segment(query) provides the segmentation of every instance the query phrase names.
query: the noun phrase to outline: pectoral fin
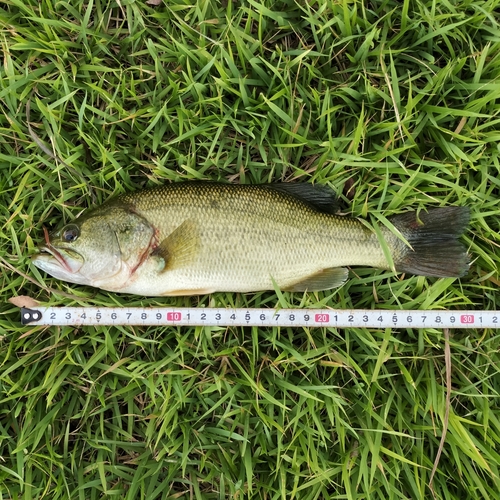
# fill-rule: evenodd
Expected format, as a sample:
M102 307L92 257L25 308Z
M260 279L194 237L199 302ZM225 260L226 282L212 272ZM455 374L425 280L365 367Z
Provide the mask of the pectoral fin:
M197 226L192 220L186 220L171 233L171 234L161 241L157 248L152 253L152 255L161 257L164 261L164 267L160 272L162 273L168 270L184 267L192 263L198 254L200 246L200 240Z
M319 291L326 290L340 286L347 280L348 274L348 270L345 268L328 268L320 271L284 289L287 291L297 292L310 291Z

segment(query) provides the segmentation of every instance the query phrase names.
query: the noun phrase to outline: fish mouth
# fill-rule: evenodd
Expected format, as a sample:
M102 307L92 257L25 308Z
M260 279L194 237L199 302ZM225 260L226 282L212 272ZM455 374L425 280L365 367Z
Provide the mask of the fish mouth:
M83 259L81 255L73 250L65 249L59 250L51 245L42 245L38 247L38 253L32 255L32 259L37 267L41 267L44 261L48 264L52 259L53 265L57 266L62 270L69 274L77 273L83 265Z
M51 259L53 265L57 265L68 274L77 273L83 264L83 257L76 251L66 248L58 249L51 243L49 234L47 228L43 227L45 244L39 245L37 254L32 255L32 259L37 267L46 267L41 265L43 262L50 263Z
M35 256L38 255L49 254L54 257L61 267L65 269L65 270L70 273L74 271L70 266L66 258L62 254L62 253L52 246L42 246L38 248L40 254L35 254Z

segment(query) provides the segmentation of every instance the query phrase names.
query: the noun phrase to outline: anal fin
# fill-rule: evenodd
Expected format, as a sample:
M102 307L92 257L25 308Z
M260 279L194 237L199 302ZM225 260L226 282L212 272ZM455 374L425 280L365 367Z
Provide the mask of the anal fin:
M348 275L348 269L340 267L338 268L330 268L324 269L292 285L285 288L286 291L298 292L309 291L319 291L326 290L341 286L347 279Z
M196 224L190 220L186 220L171 233L171 234L161 241L157 248L152 253L152 255L162 257L165 263L164 268L159 272L162 272L187 266L195 259L198 254L200 245L200 240Z

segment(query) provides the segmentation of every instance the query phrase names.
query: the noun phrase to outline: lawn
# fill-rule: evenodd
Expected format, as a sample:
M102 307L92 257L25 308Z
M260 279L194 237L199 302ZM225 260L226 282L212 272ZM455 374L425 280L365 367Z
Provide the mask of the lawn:
M18 309L7 300L21 294L51 305L273 307L417 309L499 309L500 217L500 0L297 0L103 1L3 0L0 6L0 499L316 499L497 499L500 491L500 333L496 330L450 330L419 330L306 328L136 327L21 327ZM463 239L472 257L470 272L463 279L414 277L366 268L351 268L349 281L338 290L310 293L215 294L201 297L147 298L105 292L56 280L35 268L28 257L43 239L43 226L52 228L119 193L192 178L240 183L303 182L328 185L339 194L341 212L381 225L393 214L435 206L468 205L473 219Z

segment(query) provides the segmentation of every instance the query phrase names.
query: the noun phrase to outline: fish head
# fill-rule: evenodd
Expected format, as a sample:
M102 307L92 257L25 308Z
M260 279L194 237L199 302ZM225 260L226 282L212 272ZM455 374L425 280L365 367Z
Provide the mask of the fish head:
M86 212L74 221L51 233L44 228L45 242L38 247L39 252L31 257L34 265L56 278L74 283L88 285L117 291L132 279L136 270L148 257L155 245L155 229L141 216L133 212L127 207L104 207Z

